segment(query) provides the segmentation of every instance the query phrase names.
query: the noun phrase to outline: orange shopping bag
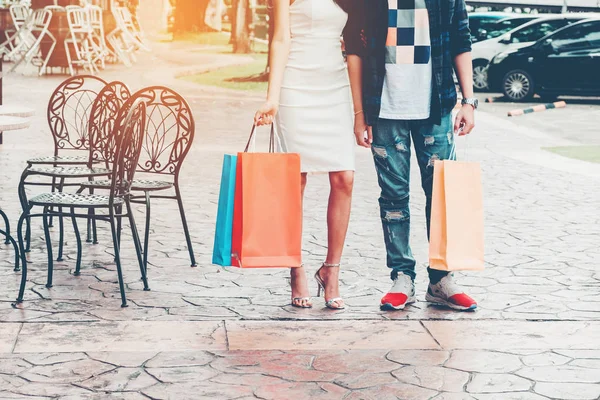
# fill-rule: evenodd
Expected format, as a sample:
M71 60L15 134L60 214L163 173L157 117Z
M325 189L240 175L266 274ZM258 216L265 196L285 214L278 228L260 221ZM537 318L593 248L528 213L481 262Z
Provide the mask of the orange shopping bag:
M483 203L480 164L472 162L446 161L436 161L434 167L432 202L430 230L429 263L432 269L447 271L472 270L484 270L484 224Z
M232 243L232 265L242 268L301 267L302 221L301 172L300 156L296 154L282 153L274 153L274 145L275 135L272 127L271 132L270 153L253 153L247 152L251 144L255 143L255 128L254 126L244 153L238 153Z

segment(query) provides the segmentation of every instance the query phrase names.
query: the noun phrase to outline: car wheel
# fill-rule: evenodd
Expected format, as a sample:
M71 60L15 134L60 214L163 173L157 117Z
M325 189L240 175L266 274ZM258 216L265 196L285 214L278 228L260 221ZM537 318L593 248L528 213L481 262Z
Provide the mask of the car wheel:
M533 78L525 70L514 70L507 73L504 77L502 83L503 92L506 97L512 101L523 101L530 100L534 95L535 91Z
M473 80L474 90L479 92L484 91L488 89L487 66L487 62L482 60L478 60L473 63Z

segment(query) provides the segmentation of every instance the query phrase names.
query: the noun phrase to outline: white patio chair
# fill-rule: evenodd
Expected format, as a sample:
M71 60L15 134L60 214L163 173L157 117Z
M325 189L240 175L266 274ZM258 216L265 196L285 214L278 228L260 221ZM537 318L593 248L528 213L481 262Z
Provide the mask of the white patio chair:
M32 12L31 8L25 5L15 3L10 6L9 9L13 26L5 31L5 34L7 38L11 37L21 29L31 14ZM16 37L17 40L28 40L31 45L36 38L27 37ZM16 47L16 43L8 42L9 49L13 51Z
M116 57L116 56L110 49L107 44L104 28L103 13L103 9L98 6L88 4L84 7L87 11L89 15L89 20L91 27L91 35L94 46L97 52L101 55L100 62L101 68L105 68L105 58L109 56Z
M87 10L78 6L66 6L68 25L69 23L70 36L65 39L65 46L70 72L73 77L75 74L74 67L81 67L93 74L98 71L97 65L101 63L104 56L101 50L95 46L93 39L93 30L90 20L90 16Z
M27 19L32 13L31 7L21 4L14 4L10 6L9 10L11 17L13 23L16 30L19 30L25 23Z
M0 46L0 52L15 60L14 64L8 72L11 73L22 64L28 65L31 64L39 67L39 75L43 75L47 65L56 45L56 40L48 28L52 17L52 11L44 9L40 9L33 12L19 31ZM44 58L41 51L41 44L45 39L49 39L51 43L47 53ZM14 48L10 51L6 50L10 47L7 42L13 43Z
M113 7L113 13L118 28L122 30L124 36L138 48L147 51L151 51L150 47L146 43L145 35L138 21L133 16L127 7Z

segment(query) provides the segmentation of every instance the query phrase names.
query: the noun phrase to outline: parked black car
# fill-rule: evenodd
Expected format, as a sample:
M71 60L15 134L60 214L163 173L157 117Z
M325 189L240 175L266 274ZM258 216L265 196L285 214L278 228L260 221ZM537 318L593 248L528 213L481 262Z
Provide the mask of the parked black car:
M600 19L588 19L573 24L556 31L543 38L534 44L517 50L501 53L492 59L487 70L489 87L494 91L502 91L506 97L513 101L522 101L531 99L536 93L542 96L554 97L560 95L600 95Z

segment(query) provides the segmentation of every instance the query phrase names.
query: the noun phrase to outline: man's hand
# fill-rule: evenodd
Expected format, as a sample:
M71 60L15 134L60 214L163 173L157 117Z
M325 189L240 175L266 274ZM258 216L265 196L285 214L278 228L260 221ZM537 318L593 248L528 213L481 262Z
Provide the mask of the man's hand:
M461 108L456 117L454 127L454 132L460 136L463 136L469 134L475 126L474 117L474 109L472 105L464 104Z
M371 147L372 139L373 138L372 131L372 127L367 125L365 119L364 113L361 112L355 116L354 127L354 131L356 139L357 144L362 147L369 148Z

